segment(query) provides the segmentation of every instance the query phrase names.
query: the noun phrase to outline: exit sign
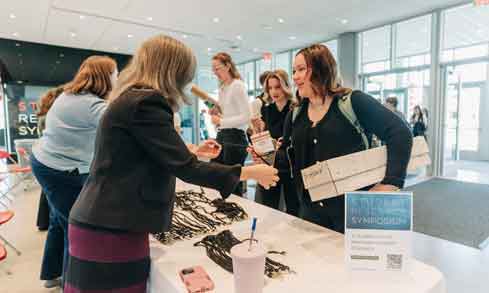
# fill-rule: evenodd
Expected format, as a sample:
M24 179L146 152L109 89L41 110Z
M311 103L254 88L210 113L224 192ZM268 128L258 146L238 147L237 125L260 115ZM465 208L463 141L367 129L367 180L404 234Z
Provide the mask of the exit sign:
M478 6L487 5L489 4L489 0L474 0L475 5Z

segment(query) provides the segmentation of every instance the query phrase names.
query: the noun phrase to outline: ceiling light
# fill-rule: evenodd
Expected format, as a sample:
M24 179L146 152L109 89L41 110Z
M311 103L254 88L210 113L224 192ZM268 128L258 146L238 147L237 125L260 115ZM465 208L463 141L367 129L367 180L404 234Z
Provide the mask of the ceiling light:
M283 18L279 18L277 19L278 23L284 23L285 22Z
M12 13L8 16L12 19L15 19L16 17L16 15Z
M345 25L346 24L349 22L347 19L343 19L342 18L341 23Z
M296 40L296 37L294 36L289 36L289 40Z
M149 21L153 21L153 18L151 17L147 17L146 20Z
M127 36L128 38L132 38L135 37L131 34L128 34Z
M72 38L76 37L76 33L74 32L70 32L70 35Z
M207 48L207 51L210 52L212 51L212 48Z
M85 15L79 15L80 20L81 20L85 19Z
M215 17L211 20L215 23L219 23L220 21L221 20L217 17Z
M188 35L184 34L181 36L185 39L189 38L188 37Z
M244 38L240 35L238 35L237 34L236 39L241 40Z
M16 32L15 32L11 34L15 37L18 37L19 34Z

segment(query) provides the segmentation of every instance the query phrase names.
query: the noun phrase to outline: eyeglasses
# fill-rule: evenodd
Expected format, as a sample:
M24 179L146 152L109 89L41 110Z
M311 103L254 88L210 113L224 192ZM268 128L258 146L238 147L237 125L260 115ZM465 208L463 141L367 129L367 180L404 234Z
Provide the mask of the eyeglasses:
M212 71L215 72L216 72L224 68L224 66L220 65L222 66L217 66L212 68Z

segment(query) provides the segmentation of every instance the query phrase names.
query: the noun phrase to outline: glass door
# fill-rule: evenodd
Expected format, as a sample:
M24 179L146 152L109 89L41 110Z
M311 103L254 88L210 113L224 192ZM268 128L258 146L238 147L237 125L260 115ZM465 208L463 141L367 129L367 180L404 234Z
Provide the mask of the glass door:
M445 71L445 110L444 117L443 176L452 177L463 180L480 182L489 175L489 127L488 62L480 62L453 66L447 66Z

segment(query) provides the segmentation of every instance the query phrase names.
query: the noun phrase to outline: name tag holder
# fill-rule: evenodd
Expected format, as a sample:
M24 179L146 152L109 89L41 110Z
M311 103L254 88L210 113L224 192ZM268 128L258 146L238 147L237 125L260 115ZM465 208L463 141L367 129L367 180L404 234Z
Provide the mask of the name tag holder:
M269 131L266 131L253 135L251 137L252 144L256 153L271 166L273 166L275 161L276 153L276 142L271 136Z

